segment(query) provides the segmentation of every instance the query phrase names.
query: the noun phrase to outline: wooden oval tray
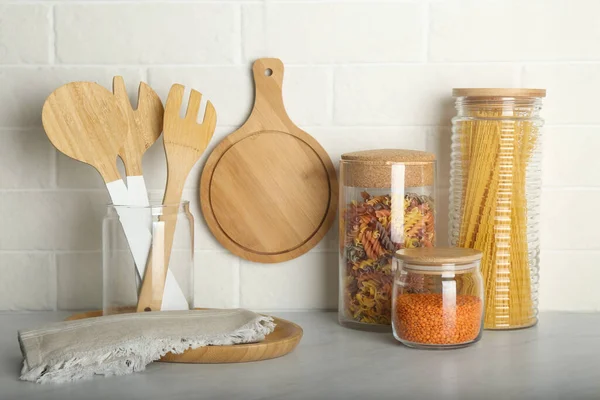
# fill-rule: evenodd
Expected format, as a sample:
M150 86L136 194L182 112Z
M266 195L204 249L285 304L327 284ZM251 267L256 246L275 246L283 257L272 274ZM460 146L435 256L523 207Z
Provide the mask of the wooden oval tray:
M236 363L267 360L283 356L293 351L300 341L303 335L303 330L299 325L283 319L273 317L276 327L272 333L266 336L262 342L257 343L243 344L224 346L207 346L188 350L181 354L176 354L168 353L159 360L160 362L189 363L209 364L216 363ZM102 316L102 311L98 310L75 314L65 320L75 320Z

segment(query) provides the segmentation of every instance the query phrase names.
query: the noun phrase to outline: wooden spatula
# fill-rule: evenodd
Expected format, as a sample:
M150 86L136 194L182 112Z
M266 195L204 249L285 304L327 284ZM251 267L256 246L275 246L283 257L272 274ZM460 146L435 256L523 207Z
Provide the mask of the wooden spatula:
M179 115L184 93L184 86L176 84L171 87L168 97L164 117L164 133L163 137L168 169L165 194L163 200L163 205L179 205L187 176L206 148L212 137L216 126L216 112L210 101L207 102L204 118L200 125L196 121L201 102L202 94L192 89L185 117L181 119ZM161 309L162 299L176 225L176 217L171 217L162 218L164 238L164 248L161 257L151 256L147 265L138 303L138 311L156 311ZM157 250L156 243L153 252Z
M142 159L144 154L156 141L162 133L164 109L160 98L149 85L143 82L139 84L137 106L134 111L127 94L124 79L120 76L114 76L113 81L113 93L128 122L129 130L124 143L119 151L119 155L123 161L127 177L128 205L135 206L124 211L135 223L147 227L148 231L152 229L152 217L151 210L147 209L149 205L148 193L142 171ZM171 270L168 269L165 286L164 302L161 309L171 309L175 310L186 309L189 305ZM148 241L145 245L140 243L140 246L131 250L139 252L135 257L140 285L143 278L152 241Z

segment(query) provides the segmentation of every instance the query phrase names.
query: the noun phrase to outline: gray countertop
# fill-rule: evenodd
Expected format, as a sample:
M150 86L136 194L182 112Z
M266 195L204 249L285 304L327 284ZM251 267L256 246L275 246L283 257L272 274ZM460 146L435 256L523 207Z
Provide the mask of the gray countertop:
M304 339L293 353L278 359L245 364L195 365L153 363L143 372L121 377L97 377L93 380L61 385L41 385L17 380L22 362L16 336L16 331L63 319L70 313L60 312L40 313L0 313L0 399L227 399L490 399L600 399L600 314L542 313L538 327L519 331L503 332L486 331L480 342L468 348L442 351L413 350L402 346L389 334L361 332L343 328L336 323L336 313L305 312L274 314L298 323L304 328Z

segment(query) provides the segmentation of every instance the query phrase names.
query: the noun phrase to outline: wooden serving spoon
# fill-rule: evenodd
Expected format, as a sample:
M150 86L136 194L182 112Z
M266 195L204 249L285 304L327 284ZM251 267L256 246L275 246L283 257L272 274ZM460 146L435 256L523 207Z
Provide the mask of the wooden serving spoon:
M46 133L50 141L59 151L72 158L93 166L100 174L106 184L114 204L126 204L127 198L127 191L116 166L116 158L128 131L128 124L115 99L109 91L96 83L88 82L72 82L60 87L50 94L43 106L42 115L42 122Z
M74 82L59 87L47 98L42 111L42 120L45 131L52 144L65 155L93 166L101 175L104 180L113 204L119 206L129 205L128 191L116 167L117 155L125 140L129 130L127 120L112 93L100 85L90 82ZM144 265L152 239L150 227L133 218L126 207L115 207L136 264Z
M147 209L149 205L148 193L142 171L142 159L144 154L158 139L162 133L164 109L161 99L150 86L143 82L139 84L137 108L133 109L127 93L123 77L116 75L113 79L113 93L128 122L129 130L124 143L119 151L119 155L123 161L127 177L128 205L133 207L125 210L135 222L152 230L152 217L151 210ZM189 309L189 305L171 270L168 270L165 286L165 302L160 309ZM140 253L135 256L140 285L143 278L152 242L150 239L146 244L132 250Z
M185 118L180 118L179 114L184 93L184 86L176 84L171 87L168 97L164 117L164 144L168 168L166 188L162 205L178 207L181 199L185 181L189 173L207 147L214 133L216 125L216 113L211 101L207 102L204 118L200 125L196 121L201 102L202 94L194 90L191 92ZM150 257L146 269L144 279L140 293L137 311L156 311L161 309L163 295L176 225L176 216L166 216L160 220L163 222L164 246L162 253ZM153 252L157 251L156 242Z

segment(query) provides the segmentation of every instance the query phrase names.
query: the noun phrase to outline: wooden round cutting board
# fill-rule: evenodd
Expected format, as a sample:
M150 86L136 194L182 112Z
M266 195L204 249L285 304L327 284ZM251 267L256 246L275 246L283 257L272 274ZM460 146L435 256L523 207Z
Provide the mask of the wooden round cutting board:
M207 346L188 350L181 354L168 353L158 361L164 362L209 364L224 363L236 363L267 360L283 356L293 351L299 343L303 335L303 331L301 327L294 323L280 318L272 317L276 325L275 330L271 334L267 335L263 341L256 343L242 344L223 346ZM102 316L102 310L98 310L72 315L65 320L75 320ZM132 313L136 309L131 309Z
M201 177L200 194L201 207L208 226L220 243L234 254L251 261L267 263L281 262L295 258L310 250L322 239L333 223L337 207L338 189L335 169L327 153L314 138L297 127L290 119L285 110L282 97L283 63L277 59L259 59L252 65L256 90L254 107L247 121L236 131L228 136L219 144L208 158Z

